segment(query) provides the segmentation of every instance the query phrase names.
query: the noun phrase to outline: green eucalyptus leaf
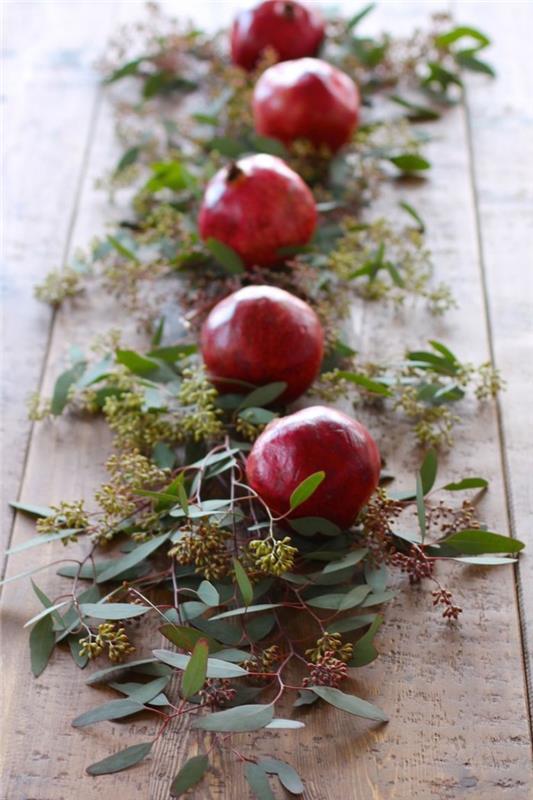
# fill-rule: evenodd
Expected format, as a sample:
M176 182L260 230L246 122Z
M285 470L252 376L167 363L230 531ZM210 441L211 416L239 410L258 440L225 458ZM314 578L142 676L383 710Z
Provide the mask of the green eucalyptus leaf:
M364 614L358 616L343 618L345 619L336 620L328 624L328 632L335 633L335 632L342 633L359 629L372 624L378 615L372 614Z
M298 697L293 704L294 707L298 707L302 706L311 705L317 702L319 698L315 693L308 689L302 689L298 691Z
M15 501L10 501L8 505L15 509L36 517L48 517L53 516L55 512L49 507L31 504L23 503Z
M306 536L313 536L316 534L320 534L328 536L338 536L341 532L340 528L330 521L324 518L318 517L302 517L289 521L291 528L301 535Z
M522 550L526 545L519 540L488 531L474 529L472 530L465 530L452 534L439 542L440 546L444 545L464 555L479 555L493 553L516 553Z
M152 453L152 459L157 466L163 469L172 469L176 463L176 454L172 448L164 442L158 442L154 447Z
M313 607L338 611L348 610L361 604L372 589L369 585L364 584L356 587L343 594L339 593L323 595L307 600L307 604Z
M390 397L393 393L388 387L378 381L370 379L365 375L343 370L341 370L337 373L340 378L357 385L369 392L375 394L385 397Z
M34 676L37 677L43 672L47 665L53 651L55 644L55 635L53 625L52 617L49 614L36 623L31 630L29 639L30 649L31 668Z
M246 763L245 770L245 776L256 800L276 800L269 783L268 776L266 772L260 764L250 763Z
M267 406L281 396L287 387L287 382L273 382L252 390L249 394L245 396L240 405L241 409L255 408Z
M199 754L189 759L180 770L174 779L171 785L170 792L171 797L179 797L196 785L202 780L209 767L209 763L208 756L204 754Z
M51 413L55 416L60 415L63 411L68 401L69 390L81 377L85 371L86 361L80 361L64 372L57 378L52 395L51 406Z
M206 673L206 677L211 678L236 678L245 676L249 674L248 672L237 664L233 664L216 658L209 658L207 662ZM159 660L168 665L181 670L186 670L191 660L192 656L161 649L153 650L154 656ZM198 641L206 641L201 639Z
M461 491L471 489L483 489L487 488L489 484L486 479L479 477L472 477L468 478L465 478L458 482L452 482L441 488L448 491Z
M268 603L264 604L260 604L251 606L247 606L229 610L230 611L223 612L210 618L210 621L215 621L232 617L251 614L273 609L281 606L283 604L277 603Z
M176 625L168 623L161 626L159 630L165 638L180 648L192 651L199 639L207 640L210 652L215 652L222 649L223 645L218 642L204 633L189 626Z
M417 511L420 533L423 541L426 531L426 515L424 497L423 481L420 473L418 473L416 477L416 501Z
M194 721L192 727L197 729L220 732L245 732L258 730L265 727L273 718L273 705L253 704L255 705L244 705L228 709L210 714Z
M349 695L336 688L323 686L312 686L308 688L315 693L319 697L335 707L354 715L377 721L386 722L388 718L383 711L374 705L353 695Z
M137 713L145 708L142 704L130 699L121 699L111 701L85 712L74 719L72 723L72 727L83 727L97 722L118 719Z
M112 579L135 566L147 558L169 539L171 533L166 533L161 535L140 544L136 548L126 555L113 561L106 569L99 573L96 579L96 583L103 583Z
M429 169L432 164L424 158L416 154L400 154L402 155L388 157L388 160L395 166L403 172L408 173L422 171Z
M399 206L405 210L413 219L417 223L418 229L423 234L425 230L425 224L423 220L419 214L414 207L405 201L400 201Z
M420 470L420 475L422 491L424 496L428 494L434 485L436 479L438 466L438 459L436 450L432 448L426 454Z
M354 566L364 559L368 552L368 548L361 548L351 551L339 559L329 563L323 568L322 573L326 574L333 573L346 568Z
M352 657L348 663L348 667L361 667L367 665L377 658L378 654L373 642L375 636L383 622L383 617L377 615L368 630L357 642L354 646Z
M208 580L203 580L198 587L197 594L200 600L209 607L216 607L220 605L220 597L216 588Z
M268 774L276 774L284 788L291 793L297 795L302 794L305 790L304 785L298 774L294 768L285 762L269 757L261 759L258 763Z
M109 620L118 620L127 619L140 616L151 610L150 607L141 605L122 603L82 603L80 606L81 613L85 616L96 619Z
M181 694L186 699L190 698L200 690L204 684L207 674L209 646L206 638L201 638L196 643L189 661L184 672L181 687Z
M135 765L141 761L150 753L153 743L152 741L131 746L87 767L87 773L91 775L98 775L109 774L119 772L129 768Z
M310 475L301 482L291 494L289 499L290 509L293 511L309 499L324 480L326 476L325 471L317 471Z
M89 685L100 683L107 683L128 672L129 671L147 667L151 665L158 665L158 659L154 658L145 658L126 663L121 663L117 665L99 670L94 673L85 681Z
M207 239L205 244L215 259L224 269L228 274L243 274L245 270L243 261L239 254L226 244L212 237Z
M254 588L246 572L241 564L237 559L233 559L233 563L235 574L235 578L241 594L244 603L246 607L250 606L254 598Z

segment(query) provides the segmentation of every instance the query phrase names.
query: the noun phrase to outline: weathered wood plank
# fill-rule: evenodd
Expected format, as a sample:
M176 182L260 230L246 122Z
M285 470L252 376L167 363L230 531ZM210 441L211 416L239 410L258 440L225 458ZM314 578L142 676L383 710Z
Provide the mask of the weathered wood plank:
M33 298L33 287L50 269L62 266L73 221L96 99L96 83L92 63L99 50L93 7L87 2L68 7L36 2L32 3L7 3L3 6L4 24L3 82L5 122L3 128L3 195L6 207L3 239L2 402L1 430L3 457L0 520L0 549L3 553L9 539L13 516L7 502L17 498L26 456L30 426L26 411L26 396L38 388L50 334L52 314L49 308ZM99 23L99 29L105 31L106 21Z
M381 729L331 710L305 715L309 727L297 735L242 737L242 751L269 753L294 762L308 780L306 796L313 800L347 797L370 797L388 800L432 797L453 800L464 793L475 800L498 797L526 800L530 778L527 721L521 671L520 637L511 573L467 570L449 579L466 611L458 629L449 628L416 592L404 594L387 613L387 625L379 641L384 658L357 673L354 691L375 700L392 715L392 723ZM86 764L132 743L149 739L154 731L153 723L101 724L97 730L71 731L67 719L94 705L104 696L82 686L83 676L74 670L67 656L55 657L48 671L36 681L29 676L26 637L19 625L38 609L26 585L10 585L5 590L4 641L8 641L3 676L6 703L3 729L11 734L9 743L3 735L6 797L47 800L70 800L75 793L87 800L111 792L117 800L135 795L159 800L168 796L168 784L182 759L196 751L196 739L177 728L156 747L150 764L112 778L91 779L82 773ZM420 310L399 317L377 306L355 305L354 316L362 330L361 349L382 355L387 346L397 352L430 336L442 337L465 358L486 359L488 350L469 170L465 122L462 110L457 108L435 129L438 136L429 149L434 168L430 181L408 192L409 201L425 211L440 276L452 282L462 308L437 324ZM102 425L66 419L34 430L23 492L24 500L42 503L90 494L101 474L101 466L109 439ZM489 520L505 531L504 500L495 411L490 406L480 414L474 409L457 435L458 445L446 470L450 478L476 471L482 466L493 487L483 507ZM48 391L69 342L86 341L90 333L115 322L115 311L99 296L72 315L59 313L54 329L43 391ZM106 201L91 190L92 174L97 174L115 158L110 127L106 117L99 120L74 241L81 244L101 226ZM212 781L195 796L228 800L249 796L240 768L224 759ZM399 474L418 463L400 423L391 423L391 431L379 439L392 469ZM419 18L421 4L388 6L375 23L410 28ZM18 543L31 535L31 525L19 518L13 539ZM38 580L54 597L61 589L52 574ZM391 214L398 195L392 191L379 208ZM32 563L53 558L58 549L40 549ZM24 557L10 559L9 574L25 569ZM379 331L390 330L386 343Z
M499 401L500 419L500 438L507 489L509 526L514 535L532 544L533 500L530 477L533 446L533 428L531 424L530 393L533 377L533 276L531 268L533 253L533 121L531 106L533 91L533 74L521 57L530 47L530 33L533 28L533 8L530 3L482 3L478 11L479 24L486 27L493 40L490 57L497 71L497 80L488 84L475 78L469 78L467 101L475 194L478 212L479 233L494 360L508 380L508 388ZM533 716L533 556L527 549L517 569L517 589L522 617L524 656L528 662L529 697ZM460 3L465 18L472 12L473 3Z

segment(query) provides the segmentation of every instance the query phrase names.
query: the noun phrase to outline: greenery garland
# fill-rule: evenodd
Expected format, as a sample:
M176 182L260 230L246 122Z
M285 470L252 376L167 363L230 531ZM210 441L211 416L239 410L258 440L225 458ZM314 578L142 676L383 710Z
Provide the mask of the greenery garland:
M91 512L82 500L45 508L13 503L14 507L37 516L37 536L15 549L26 550L47 541L85 542L84 556L66 560L57 573L72 580L72 591L55 601L33 584L44 609L29 622L32 669L39 676L57 645L66 644L79 668L104 655L114 664L90 675L88 683L111 685L121 696L75 718L75 727L151 711L161 719L157 739L178 716L189 715L205 750L183 765L168 790L174 798L198 783L209 769L212 750L229 747L228 734L259 730L301 728L303 721L275 717L275 703L292 693L295 708L321 701L379 723L387 720L381 708L340 689L353 670L377 658L374 639L384 618L374 610L396 596L388 587L390 570L405 572L411 583L430 581L433 603L447 620L457 620L462 610L437 576L439 560L488 565L513 562L523 543L488 530L478 517L476 500L489 484L476 475L437 488L437 447L450 446L460 403L468 389L481 401L496 394L503 382L490 364L466 365L442 343L433 341L389 364L369 363L344 342L339 325L354 293L370 302L404 303L421 297L431 313L442 314L455 303L448 287L434 283L432 258L424 243L424 222L413 207L403 201L404 226L370 217L371 204L384 181L429 170L416 122L435 120L460 97L462 68L493 74L479 55L489 40L476 29L454 26L446 15L435 15L430 30L404 39L360 37L358 27L371 6L349 19L331 18L323 57L357 78L370 117L339 155L313 150L305 141L288 148L254 133L250 112L250 92L260 72L274 60L270 53L251 76L226 63L226 32L211 37L166 18L152 5L147 23L120 31L103 66L107 85L134 77L143 97L116 98L118 136L126 148L116 167L101 182L112 194L133 187L130 215L66 269L50 273L35 294L56 306L98 283L114 294L152 338L145 354L126 347L117 330L95 342L89 355L76 352L69 368L58 377L51 399L31 398L30 415L35 420L71 413L103 413L114 436L114 451L107 463L109 480L96 490ZM343 396L378 415L400 414L411 421L415 441L428 447L409 492L387 493L388 474L351 530L341 530L324 518L277 519L244 480L246 453L267 423L287 410L275 402L285 385L271 384L234 395L219 395L205 375L194 338L204 317L220 298L248 283L273 283L305 299L318 312L327 333L328 352L312 394L329 402ZM283 269L246 272L237 254L218 241L200 242L195 220L204 185L220 165L249 152L269 152L284 157L313 187L322 221L311 245L289 253ZM295 795L305 790L295 768L279 760L240 753L231 742L255 797L272 797L267 777L273 774ZM123 660L135 650L133 620L146 615L170 645L132 662ZM89 774L100 775L131 767L149 754L154 741L136 744L88 767ZM184 336L167 344L165 307L182 307ZM317 472L299 485L291 497L292 511L310 497L322 479ZM476 491L471 499L450 506L444 496ZM178 673L179 690L168 688Z

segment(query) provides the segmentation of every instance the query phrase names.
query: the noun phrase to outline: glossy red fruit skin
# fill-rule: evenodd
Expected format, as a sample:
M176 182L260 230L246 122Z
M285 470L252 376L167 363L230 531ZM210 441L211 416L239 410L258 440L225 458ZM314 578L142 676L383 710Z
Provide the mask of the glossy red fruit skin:
M241 11L234 20L231 35L231 53L233 63L247 70L253 69L266 49L274 49L280 61L316 55L323 40L325 27L322 17L314 10L292 0L267 0L254 8Z
M221 241L236 251L241 257L246 267L261 266L274 266L284 259L279 254L280 248L303 245L311 239L317 223L316 205L311 191L304 181L279 158L264 153L245 157L217 172L207 185L199 215L199 228L201 237L205 240L212 237Z
M317 315L308 304L291 294L276 287L264 285L245 287L228 296L215 306L204 323L201 334L201 351L208 371L218 391L238 393L243 391L240 385L226 380L241 381L258 386L279 381L287 382L287 388L279 400L283 402L291 402L307 390L318 374L324 352L324 333Z
M358 124L360 101L357 86L348 75L321 59L303 58L273 65L264 72L255 86L253 98L253 109L255 128L258 133L289 144L297 139L306 139L316 147L326 145L332 152L336 152L349 141Z
M257 492L272 512L279 516L289 510L289 496L306 477L320 470L325 471L326 477L309 499L296 509L288 518L319 517L327 519L344 529L351 525L378 485L380 470L380 455L377 445L368 431L363 425L341 412L324 406L314 406L271 422L257 439L247 460L246 471L249 486Z

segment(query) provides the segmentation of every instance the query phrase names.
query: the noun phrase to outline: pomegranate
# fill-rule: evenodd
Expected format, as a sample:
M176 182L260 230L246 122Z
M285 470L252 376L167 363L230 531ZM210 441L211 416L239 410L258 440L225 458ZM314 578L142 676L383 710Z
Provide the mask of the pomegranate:
M210 313L203 326L201 336L201 348L204 361L216 387L222 392L240 392L240 386L232 381L241 381L257 386L280 381L287 382L287 388L279 399L284 402L290 402L305 392L319 373L324 347L324 333L317 315L308 304L282 289L265 285L243 287L219 302Z
M212 237L226 244L238 253L247 268L255 266L273 266L282 261L281 248L307 244L313 235L317 220L317 212L313 195L304 181L279 158L264 153L245 157L217 172L207 185L199 215L199 228L201 237L205 240Z
M350 526L377 487L380 473L380 455L377 445L368 431L363 425L340 411L322 406L306 408L291 415L272 421L256 441L247 460L246 471L248 482L275 515L282 515L289 511L291 494L302 481L317 471L325 471L325 478L312 495L292 512L288 518L323 517L344 529Z
M276 64L266 70L259 79L254 89L253 108L255 127L258 133L289 144L298 139L308 140L316 147L327 146L331 152L335 152L348 142L358 123L360 102L358 88L348 75L325 61L311 57Z
M266 49L273 49L280 61L315 55L324 39L324 23L320 15L314 10L291 0L267 0L254 8L241 11L234 20L231 35L231 49L232 59L235 64L247 70L253 69Z

